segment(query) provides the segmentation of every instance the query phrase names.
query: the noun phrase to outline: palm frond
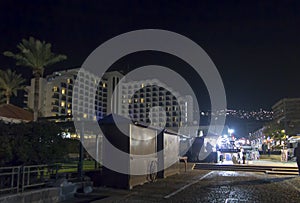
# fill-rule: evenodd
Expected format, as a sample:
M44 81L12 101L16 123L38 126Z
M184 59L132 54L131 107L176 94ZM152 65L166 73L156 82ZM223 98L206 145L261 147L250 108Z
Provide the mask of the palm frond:
M16 65L21 66L30 67L33 71L34 73L39 72L41 76L42 74L43 76L44 69L45 67L61 61L66 59L68 58L64 55L58 54L59 55L55 54L51 51L51 44L44 41L41 41L33 37L29 37L29 39L22 39L22 40L17 46L17 47L19 51L18 53L14 53L9 51L5 51L3 54L6 56L13 58L16 60Z
M0 92L0 105L5 103L6 102L6 98L4 96L2 92Z
M24 89L24 85L23 84L25 81L26 80L22 78L21 74L18 74L10 69L9 69L5 71L4 70L0 70L0 87L1 95L6 97L7 96L11 97L12 96L14 95L15 96L17 95L17 91L20 90Z

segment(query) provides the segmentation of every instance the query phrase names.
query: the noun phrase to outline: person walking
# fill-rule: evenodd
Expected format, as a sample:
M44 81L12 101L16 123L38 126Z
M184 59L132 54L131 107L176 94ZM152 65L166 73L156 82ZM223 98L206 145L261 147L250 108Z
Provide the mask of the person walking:
M296 158L298 169L299 174L298 174L300 177L300 141L298 141L297 146L294 151L294 156L296 156Z

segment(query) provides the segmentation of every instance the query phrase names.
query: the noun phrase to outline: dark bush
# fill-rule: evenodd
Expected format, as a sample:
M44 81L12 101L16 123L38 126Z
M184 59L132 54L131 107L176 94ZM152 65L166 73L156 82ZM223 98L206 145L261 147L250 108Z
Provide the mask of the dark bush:
M34 122L30 123L10 124L6 124L0 121L0 166L18 165L41 164L49 164L57 162L63 160L66 155L67 155L68 151L66 150L65 141L60 135L61 129L56 123L50 122Z

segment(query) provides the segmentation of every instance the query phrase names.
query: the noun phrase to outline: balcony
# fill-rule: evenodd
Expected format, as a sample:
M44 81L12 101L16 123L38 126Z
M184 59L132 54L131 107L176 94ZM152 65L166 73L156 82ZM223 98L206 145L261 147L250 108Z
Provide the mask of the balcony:
M50 104L54 106L59 106L59 102L60 101L56 100Z
M59 93L54 93L52 97L52 98L59 99Z
M59 110L57 107L53 107L51 111L51 112L55 112L58 113L59 111Z
M61 87L67 88L67 84L63 82L61 83Z

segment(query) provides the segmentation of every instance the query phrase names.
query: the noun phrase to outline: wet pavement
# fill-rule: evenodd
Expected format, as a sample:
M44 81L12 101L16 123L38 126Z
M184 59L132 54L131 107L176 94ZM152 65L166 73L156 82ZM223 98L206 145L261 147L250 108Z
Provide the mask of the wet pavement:
M117 190L106 188L98 188L92 193L106 195L109 197L101 200L89 201L94 203L111 202L195 202L211 202L215 203L220 202L274 202L300 202L300 177L296 176L284 176L272 175L256 172L219 171L195 170L190 170L187 172L182 172L181 174L172 176L154 183L148 183L141 186L134 187L131 191L121 190Z

